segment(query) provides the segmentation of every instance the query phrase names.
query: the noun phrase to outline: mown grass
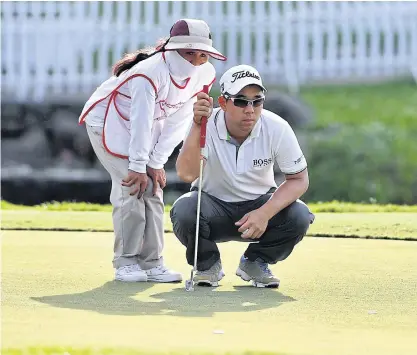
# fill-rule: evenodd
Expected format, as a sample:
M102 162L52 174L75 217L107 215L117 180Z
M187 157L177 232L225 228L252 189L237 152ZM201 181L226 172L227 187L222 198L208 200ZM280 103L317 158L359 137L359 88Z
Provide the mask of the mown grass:
M25 349L3 349L2 354L5 355L287 355L281 352L245 351L241 352L237 351L220 352L194 351L170 351L164 352L146 351L118 348L107 348L99 349L83 348L61 347L33 347Z
M184 284L122 283L113 281L112 257L113 239L111 233L7 231L2 236L2 354L45 354L52 355L54 350L62 351L58 355L85 355L109 354L166 354L225 355L262 354L321 355L326 354L349 355L414 355L416 324L415 282L417 275L417 243L404 241L319 238L306 238L298 244L288 259L270 267L281 280L280 289L255 289L234 275L240 256L248 244L222 242L219 246L226 275L217 289L196 288L195 292L185 292ZM164 256L166 264L188 278L191 269L185 260L185 249L172 234L166 234Z
M400 212L417 213L417 205L403 205L387 204L383 205L375 204L362 204L334 201L330 202L325 202L308 204L312 212L316 213L323 212L346 213L355 212L359 213L382 212ZM81 202L49 202L34 206L17 205L6 201L1 201L1 210L25 210L48 211L98 211L107 212L113 210L110 204L96 204ZM166 205L165 210L167 213L171 209L171 205Z
M350 238L389 239L417 240L417 214L404 212L400 213L327 213L321 212L316 214L316 219L308 232L307 236ZM102 231L113 232L111 212L107 211L71 211L5 210L2 214L2 230L44 230L67 231ZM170 220L169 213L165 213L165 232L172 232L172 224Z

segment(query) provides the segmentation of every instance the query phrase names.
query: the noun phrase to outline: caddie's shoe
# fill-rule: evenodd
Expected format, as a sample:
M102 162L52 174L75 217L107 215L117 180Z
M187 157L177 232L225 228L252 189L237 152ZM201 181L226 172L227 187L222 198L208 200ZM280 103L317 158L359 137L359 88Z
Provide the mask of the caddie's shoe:
M252 286L263 288L261 287L278 288L279 286L280 280L274 276L269 268L267 263L257 260L253 262L249 260L242 256L239 266L236 272L236 275L241 277L245 281L252 281Z
M127 282L145 282L147 281L147 277L146 272L142 270L138 264L133 264L131 265L123 266L116 269L115 276L115 280Z
M202 286L210 286L217 287L219 284L219 282L225 275L222 269L221 261L219 259L210 269L202 271L196 271L195 275L194 276L194 281L195 285Z
M182 280L182 275L179 273L175 271L169 269L163 265L160 265L153 268L144 271L146 272L148 281L159 282L164 283L177 282L181 282Z

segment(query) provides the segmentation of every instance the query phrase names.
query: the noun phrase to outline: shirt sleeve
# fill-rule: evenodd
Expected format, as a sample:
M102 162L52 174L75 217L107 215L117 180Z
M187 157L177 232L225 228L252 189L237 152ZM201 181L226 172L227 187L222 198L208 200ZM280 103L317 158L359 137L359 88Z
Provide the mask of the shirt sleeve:
M157 169L162 169L168 159L177 145L181 143L184 139L192 121L193 113L193 105L197 98L192 98L183 105L183 107L173 114L165 119L165 122L160 135L151 153L148 165L152 168Z
M300 172L306 169L307 163L298 141L294 132L290 125L287 122L279 144L275 160L279 167L281 171L285 174L295 174Z
M146 173L146 166L149 160L149 154L151 146L152 129L155 107L156 93L154 87L148 79L142 77L133 78L129 83L131 96L130 122L131 126L130 130L131 136L129 147L129 169L136 172L142 173Z

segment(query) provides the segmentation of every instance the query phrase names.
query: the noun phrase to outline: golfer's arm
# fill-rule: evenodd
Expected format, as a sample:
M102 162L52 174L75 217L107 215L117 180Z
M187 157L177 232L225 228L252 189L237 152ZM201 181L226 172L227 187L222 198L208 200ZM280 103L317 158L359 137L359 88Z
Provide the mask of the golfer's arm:
M184 142L176 162L176 166L177 174L181 180L185 182L190 183L197 179L199 177L200 157L200 126L199 126L193 122L192 126L189 133Z
M286 207L299 198L307 191L309 184L309 180L307 168L305 170L299 173L292 175L286 175L286 180L280 185L272 196L272 198L260 208L268 217L270 219L279 212Z

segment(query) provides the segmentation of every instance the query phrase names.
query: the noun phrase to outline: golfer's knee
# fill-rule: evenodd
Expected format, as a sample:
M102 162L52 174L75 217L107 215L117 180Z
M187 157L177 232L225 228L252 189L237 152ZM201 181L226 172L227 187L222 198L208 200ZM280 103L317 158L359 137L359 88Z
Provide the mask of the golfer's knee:
M296 201L292 205L287 208L289 208L288 212L287 217L291 226L291 229L295 231L295 235L305 235L310 225L314 220L314 216L309 209L304 203Z
M174 229L191 229L195 226L196 220L196 202L194 196L195 195L191 192L184 195L177 199L171 209L170 214L171 221L173 225Z

